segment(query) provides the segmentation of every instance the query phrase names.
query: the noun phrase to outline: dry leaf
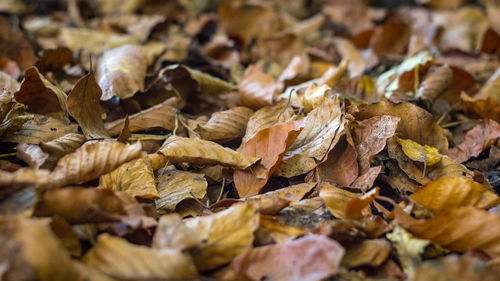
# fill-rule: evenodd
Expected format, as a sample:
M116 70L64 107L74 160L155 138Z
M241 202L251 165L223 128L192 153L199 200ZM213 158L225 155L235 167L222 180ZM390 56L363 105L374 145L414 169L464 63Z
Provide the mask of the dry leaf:
M342 264L350 268L357 267L365 265L369 265L375 267L379 266L387 259L391 250L390 243L383 239L376 239L372 240L364 240L354 245L347 247L345 251L345 254L342 260Z
M312 84L307 87L307 88L302 96L302 106L307 113L319 106L324 100L329 99L327 93L330 92L331 88L324 84L320 86L314 85L316 84Z
M407 275L411 275L416 267L419 265L422 260L422 257L425 251L425 249L432 245L431 241L424 239L420 239L415 237L404 229L397 224L392 232L386 235L388 239L392 242L398 255L398 258L401 264L404 271Z
M168 212L173 212L178 203L187 198L192 198L194 197L199 199L203 198L206 194L208 184L203 174L189 172L172 169L165 169L160 174L158 181L158 190L159 198L155 200L157 210L161 213Z
M197 271L190 257L177 250L169 249L158 250L131 244L123 239L115 237L105 233L100 235L96 244L83 258L83 263L113 278L121 280L196 280L198 275Z
M347 218L348 214L348 205L351 200L361 198L362 194L353 193L343 189L326 184L321 187L319 195L326 205L329 211L337 218ZM367 214L371 213L369 206L365 206L362 210L362 213Z
M26 70L24 79L21 84L20 88L14 95L17 101L28 106L28 112L43 114L54 112L66 112L66 94L55 86L39 73L38 69L35 67L31 67Z
M36 205L33 214L35 216L44 217L57 215L63 218L72 224L94 223L118 221L121 215L125 215L125 210L122 202L118 196L112 191L92 188L70 187L71 188L54 189L50 189L46 191Z
M437 68L433 71L427 74L427 75L420 86L415 96L417 98L428 100L432 102L436 100L443 91L448 87L452 81L453 75L451 68L446 65Z
M401 145L402 149L406 156L415 161L422 162L427 165L432 165L437 164L441 160L441 156L436 148L426 145L423 146L418 143L413 141L409 139L402 139L396 136L396 141Z
M460 163L466 161L472 157L477 157L482 151L486 149L494 143L495 143L500 136L500 126L497 122L487 119L482 121L477 125L465 134L464 141L449 151L448 155L454 160Z
M34 115L26 113L27 106L22 104L10 101L10 97L8 97L9 102L0 103L0 134L3 138L7 138L11 136L22 127L24 123L34 118Z
M238 90L241 95L243 101L246 106L256 109L273 104L274 96L277 89L274 78L269 74L264 73L260 67L254 65L250 65L245 72L244 76L238 85Z
M62 186L70 184L84 182L95 179L102 175L110 172L122 164L140 157L142 152L140 142L130 145L114 141L103 141L105 142L86 143L74 152L66 155L59 160L57 165L49 177L49 181L52 186Z
M79 50L83 50L95 54L100 54L105 50L114 48L129 44L135 44L138 40L131 36L110 32L102 32L100 31L82 28L69 28L65 27L60 30L59 37L65 46L74 51Z
M55 139L48 142L40 143L40 148L50 156L45 160L42 166L42 168L52 169L57 165L57 161L62 157L67 154L73 152L85 142L85 136L81 134L70 133Z
M248 121L254 112L252 110L245 107L238 107L214 113L206 123L198 124L193 130L198 133L202 139L224 143L230 141L240 138L244 136Z
M411 198L431 211L435 214L438 214L450 208L464 206L474 206L474 207L487 209L500 204L500 197L480 184L475 182L470 179L462 177L443 177L426 184L420 188L417 192L411 195Z
M288 177L299 175L308 172L317 166L317 161L321 161L332 147L337 143L344 128L339 103L336 97L326 100L319 106L309 113L305 119L305 124L304 128L290 148L285 154L282 161L277 170L277 175Z
M466 113L473 113L482 117L486 119L492 119L496 121L496 122L500 122L500 107L498 103L492 97L488 97L485 99L480 99L476 100L470 97L466 94L462 92L461 96L461 103L463 108Z
M433 180L443 177L467 177L472 178L473 172L468 169L463 165L455 161L447 156L442 156L441 160L437 165L431 166L428 173L428 177Z
M195 249L193 253L193 257L198 269L203 270L213 269L230 261L235 257L245 251L250 249L254 238L253 233L258 226L259 218L255 211L254 207L249 204L242 203L234 205L230 208L210 216L198 217L186 221L186 226L197 234L202 239L202 244Z
M245 199L245 201L251 204L255 207L256 211L262 214L267 215L274 215L287 206L291 203L301 200L305 195L311 191L315 184L309 183L303 183L283 188L262 194L252 196Z
M0 187L3 187L0 191L0 195L4 195L18 188L34 185L43 184L47 183L50 171L46 170L37 170L29 168L22 168L14 172L9 172L0 170Z
M49 157L49 154L45 153L38 145L23 143L21 143L16 146L16 156L23 161L33 168L36 169L40 168Z
M377 167L372 167L365 173L361 175L352 183L350 187L354 189L360 189L365 192L372 188L375 181L377 177L380 173L382 171L382 167L380 166L375 166Z
M397 137L392 137L387 140L387 150L389 157L396 160L399 168L412 180L417 182L421 184L424 184L430 181L428 177L427 166L425 163L426 159L423 149L415 151L416 156L415 159L418 159L425 164L417 165L412 158L408 157L406 153L403 150L402 146L397 143ZM433 168L439 167L442 161L438 161L438 163L432 166L428 167ZM425 175L423 170L424 166L426 170ZM396 176L391 174L392 178L396 178ZM409 140L410 145L414 143ZM421 159L417 157L422 157Z
M156 188L154 174L150 163L146 156L125 163L109 173L100 176L99 184L99 188L108 189L119 191L122 191L132 196L145 199L154 199L160 197Z
M24 123L19 130L12 135L0 140L17 143L33 143L35 144L43 142L48 142L70 133L76 133L78 127L76 124L72 124L60 119L44 115L35 114L33 120L29 120Z
M144 91L144 82L148 63L148 59L145 52L140 46L132 45L126 45L121 47L107 51L103 55L100 60L98 67L98 83L103 92L101 99L106 100L110 99L115 96L124 99L132 97L137 91Z
M90 139L93 138L108 138L109 136L105 128L101 117L104 112L100 104L100 100L102 92L95 79L93 72L91 71L78 81L68 96L66 103L68 112L72 117L76 119L79 124L81 129L86 137Z
M177 214L171 214L160 217L157 228L152 241L152 248L159 249L163 249L165 248L183 250L191 249L201 244L201 241L197 234L188 228L184 223L181 217Z
M233 167L240 169L246 169L260 159L256 157L247 156L213 142L204 140L187 138L176 136L170 136L164 143L158 152L168 160L170 164L185 162L188 162L201 165L210 165L219 164L224 166Z
M259 227L256 233L256 244L268 244L269 242L273 242L279 244L285 243L294 240L299 237L303 236L308 233L303 229L287 225L281 221L276 217L261 214L259 220Z
M295 121L276 125L272 127L261 130L251 139L246 142L241 151L245 155L260 157L261 161L250 169L245 171L235 170L233 177L234 183L240 198L256 195L264 186L271 175L276 171L281 159L300 133L304 125L304 121Z
M231 270L235 271L237 274L250 280L263 280L263 278L270 278L273 280L308 281L323 280L335 274L338 268L344 254L344 250L342 246L335 241L319 235L309 235L297 240L278 245L272 245L256 248L246 252L235 258L230 265Z

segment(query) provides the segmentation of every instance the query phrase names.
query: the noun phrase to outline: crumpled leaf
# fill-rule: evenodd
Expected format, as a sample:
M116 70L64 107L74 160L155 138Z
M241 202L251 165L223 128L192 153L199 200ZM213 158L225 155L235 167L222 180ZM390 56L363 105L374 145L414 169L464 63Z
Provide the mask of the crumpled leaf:
M234 183L240 198L247 197L258 194L264 186L269 178L278 167L280 160L301 132L304 125L304 121L295 121L276 125L272 127L261 130L251 139L245 143L241 151L243 155L255 156L261 158L260 162L247 171L235 170L233 177Z
M118 191L122 191L132 196L145 199L151 199L158 198L159 196L155 183L155 179L151 165L147 157L143 157L125 163L109 173L100 176L99 184L99 188L115 190Z
M467 178L461 177L443 177L428 183L421 187L418 191L411 195L411 198L431 211L435 214L439 214L445 210L456 207L465 206L473 206L477 208L488 209L497 205L500 204L500 198L493 192L489 190L482 185Z
M251 108L255 109L260 108L264 106L272 105L273 101L274 95L277 89L274 78L269 74L264 73L260 67L254 65L250 65L247 69L242 79L238 85L238 90L245 105Z
M401 145L402 149L406 156L415 161L423 162L427 165L432 165L437 164L441 160L441 156L436 148L426 145L420 145L419 143L415 142L410 139L403 139L396 136L396 141Z
M248 121L254 112L250 109L245 107L235 107L227 110L214 113L206 123L198 124L193 130L198 133L202 139L224 143L244 136Z
M46 191L36 205L33 214L34 216L47 217L57 215L63 218L71 224L93 223L119 221L121 215L125 215L125 210L122 202L118 196L111 190L107 190L91 188L69 187L70 188L50 189Z
M27 107L23 104L12 102L8 102L10 103L4 104L0 103L0 136L7 138L13 135L16 131L20 129L24 123L34 118L34 115L30 114L26 114Z
M427 75L420 85L416 94L415 98L418 98L432 101L432 102L436 100L450 84L452 82L453 74L452 70L449 66L445 65L437 68L432 72L428 73Z
M98 83L103 92L101 99L106 100L110 99L115 96L124 99L132 97L137 91L144 91L144 82L148 63L148 59L145 52L140 46L132 45L126 45L105 52L101 58L98 67Z
M350 192L341 188L325 184L320 188L319 196L324 202L329 211L337 218L347 218L352 211L348 211L348 206L351 200L361 198L362 194ZM370 214L371 212L369 206L370 202L361 209L361 213L366 214ZM373 198L370 200L373 201Z
M170 164L186 162L203 165L210 165L219 164L224 166L233 167L240 169L246 169L260 159L256 157L247 156L213 142L204 140L187 138L176 136L170 136L164 143L158 152L168 160Z
M382 239L373 239L371 240L364 240L354 245L350 246L346 248L345 254L342 260L342 264L350 268L356 267L364 265L368 265L376 267L382 264L388 257L391 250L391 245L386 240Z
M112 171L122 164L140 157L142 152L140 142L131 145L125 144L115 141L103 141L105 142L88 143L84 144L74 152L66 155L59 160L57 165L49 177L49 181L52 186L62 186L70 184L84 182L95 179L102 175Z
M432 114L419 107L410 103L404 102L394 104L388 101L382 101L372 104L359 106L359 112L355 113L356 120L363 120L381 115L390 115L402 118L398 124L396 132L400 138L409 139L423 145L428 145L437 148L441 154L446 154L448 147L448 141L442 128L435 123Z
M78 81L69 94L66 103L68 113L77 120L85 136L90 139L93 138L108 138L109 136L105 128L101 117L104 112L100 104L100 100L102 92L95 79L93 72L91 71Z
M75 124L68 123L67 121L45 115L35 114L33 119L25 122L18 131L16 131L13 135L0 139L3 141L18 143L35 143L48 142L70 133L76 133L78 126Z
M248 251L240 255L233 260L230 265L231 270L235 271L237 274L250 280L263 280L263 278L269 278L273 280L308 281L323 280L333 275L337 272L340 263L344 254L344 250L342 246L335 241L319 235L315 235L311 234L300 239L277 245L272 245L255 248Z
M50 156L46 159L41 167L43 168L52 169L57 165L57 161L62 157L67 154L73 152L85 142L85 136L81 134L70 133L55 139L48 142L40 143L39 145L43 152Z
M201 244L201 241L197 234L187 227L184 223L181 217L177 214L168 214L160 217L157 228L152 241L152 248L159 249L168 248L173 249L184 250L191 249Z
M495 143L500 136L500 125L496 122L490 119L485 119L465 134L464 141L455 147L450 150L448 154L452 159L460 163L466 161L472 157L477 157L482 151L486 149L494 143Z
M251 204L255 207L256 211L262 214L267 215L273 215L290 204L291 203L301 200L305 195L311 191L315 184L309 183L298 184L261 194L256 195L246 198L245 201Z
M203 174L194 173L190 172L172 169L167 169L162 171L158 180L158 190L159 198L155 200L156 208L160 213L167 212L173 212L178 203L187 198L193 198L193 196L199 199L203 198L206 194L208 184Z
M128 116L129 124L129 130L132 132L142 131L154 127L161 127L173 131L175 127L175 111L179 108L182 103L178 98L174 97L166 100L159 104L134 114ZM121 132L125 124L125 118L123 118L104 124L110 135L115 136Z
M192 280L197 279L197 271L190 257L177 250L169 249L158 250L131 244L124 240L105 233L99 236L97 243L83 258L83 263L113 278L121 280Z
M31 67L26 70L24 79L21 84L20 88L14 95L17 101L28 106L28 111L34 113L45 114L53 112L66 112L66 94L51 83L40 73L36 67Z
M392 242L395 248L398 255L399 260L405 273L409 275L415 270L415 267L419 265L421 261L426 248L433 244L431 241L426 239L420 239L414 236L399 225L397 225L392 232L387 234L387 238Z
M255 211L254 207L249 204L241 203L232 206L225 210L210 216L198 217L186 221L186 226L197 234L202 240L202 244L195 249L193 253L193 257L196 265L199 270L206 270L213 269L230 261L235 257L245 251L250 249L254 238L253 233L258 226L259 218Z
M324 158L328 151L337 143L344 128L338 99L334 97L335 98L326 100L319 106L310 112L305 119L305 124L304 128L290 148L285 154L282 161L277 170L277 175L286 177L290 177L306 173L317 166L317 162Z

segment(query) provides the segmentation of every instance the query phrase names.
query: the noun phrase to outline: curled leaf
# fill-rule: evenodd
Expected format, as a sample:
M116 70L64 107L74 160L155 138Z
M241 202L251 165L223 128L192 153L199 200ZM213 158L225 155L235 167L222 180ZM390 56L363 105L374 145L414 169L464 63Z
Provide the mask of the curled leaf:
M269 74L264 73L262 69L258 66L250 65L245 72L244 76L238 85L238 90L240 93L244 104L252 108L260 108L264 106L273 105L273 100L274 94L276 90L276 86L274 78Z
M388 257L391 249L391 245L386 240L382 239L374 239L372 240L364 240L352 246L346 248L345 254L342 260L342 265L348 266L349 268L356 267L364 265L368 265L376 267L382 264Z
M78 126L75 124L70 124L66 121L45 115L35 114L33 119L25 122L18 131L16 131L13 135L0 139L3 141L7 141L17 143L34 143L34 144L51 141L70 133L76 133Z
M262 130L273 126L279 123L284 122L290 121L293 115L293 110L291 107L287 107L283 102L274 106L267 106L260 109L255 112L250 118L247 125L245 134L242 140L242 144L244 144L250 139L254 137L258 132Z
M396 141L401 145L402 149L406 156L415 161L423 162L428 165L432 165L437 164L441 160L441 156L436 148L425 145L423 146L418 143L413 141L409 139L403 139L396 137Z
M432 102L438 98L450 84L452 82L453 74L451 68L446 65L437 68L432 72L428 73L418 90L415 97L432 101Z
M482 121L477 125L469 131L465 135L464 141L449 151L449 156L454 160L460 163L466 161L472 157L477 157L482 151L486 149L494 143L495 143L500 136L500 124L490 119L487 119Z
M226 142L243 137L249 120L253 113L252 110L245 107L237 107L227 110L214 113L206 123L198 124L194 130L194 131L198 133L202 139L219 142Z

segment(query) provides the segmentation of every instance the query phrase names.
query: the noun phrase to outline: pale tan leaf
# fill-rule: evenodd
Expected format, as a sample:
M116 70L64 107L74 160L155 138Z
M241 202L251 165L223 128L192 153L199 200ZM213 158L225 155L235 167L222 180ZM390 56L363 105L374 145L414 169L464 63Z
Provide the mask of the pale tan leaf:
M258 157L246 156L240 153L210 141L186 138L177 136L172 136L167 139L158 152L164 156L171 164L175 163L188 162L203 165L203 164L210 165L219 164L224 166L233 167L240 169L246 169L260 159Z
M246 106L256 109L264 106L268 106L273 104L273 98L275 93L277 89L277 85L273 77L269 74L264 73L260 67L254 65L250 65L246 70L244 76L238 85L238 90L240 93L243 101Z
M45 153L39 146L34 144L21 143L16 146L16 156L23 161L33 168L36 169L40 168L49 157L49 154Z
M134 44L138 43L138 40L131 36L110 32L105 32L82 28L71 28L63 27L60 31L59 37L65 46L74 51L79 50L83 50L95 54L100 54L105 50L114 48L128 44Z
M142 158L130 161L123 164L111 172L103 175L101 175L99 182L99 188L109 189L118 191L122 191L134 197L146 199L152 199L160 197L156 188L154 176L150 161L147 157L142 157Z
M467 161L470 157L477 157L481 152L489 147L497 141L500 136L500 124L490 119L483 120L473 128L465 134L464 141L449 151L449 156L456 161L460 163Z
M245 201L251 204L255 207L257 212L268 215L273 215L291 203L301 200L316 184L310 183L303 183L301 184L294 185L276 190L262 194L252 196L245 199Z
M41 167L43 168L52 169L57 165L57 161L62 157L67 154L73 152L85 142L85 136L81 134L70 133L45 143L40 143L40 148L46 153L50 155L46 160Z
M305 119L305 124L304 128L290 148L285 154L282 161L279 166L276 174L285 177L290 177L306 173L315 168L320 160L323 159L328 152L336 143L340 139L340 134L344 128L341 112L338 99L334 97L333 99L327 99L320 105L309 113Z
M386 240L382 239L376 239L372 240L364 240L354 245L348 246L345 253L341 264L351 268L366 265L368 265L376 267L382 264L387 258L391 250L391 245Z
M237 107L231 109L214 113L206 123L198 124L194 130L194 131L198 133L202 139L219 142L226 142L243 137L249 120L253 113L252 110L245 107Z
M437 164L432 166L427 170L429 170L428 175L431 180L437 179L441 177L460 177L464 176L467 177L472 178L473 172L468 169L463 165L455 161L449 157L443 155L440 162Z
M126 240L112 236L108 234L101 234L98 239L97 243L83 258L83 263L107 275L120 280L193 280L197 279L197 271L190 257L177 250L169 249L158 250L136 245L130 244Z
M258 226L259 218L253 206L245 203L233 205L233 206L225 210L210 216L198 217L186 221L186 226L197 234L203 241L201 245L194 250L193 257L196 265L199 270L206 270L215 268L228 262L241 253L251 248L254 238L253 233Z
M5 187L22 187L30 185L39 184L43 184L47 183L47 178L50 172L51 171L45 170L40 170L28 168L22 168L14 172L9 172L0 170L0 186ZM0 193L2 193L6 190L2 190Z
M76 133L78 126L63 120L45 115L34 114L34 120L29 120L21 126L21 128L11 136L4 138L0 138L1 141L5 141L17 143L31 143L35 144L43 142L47 142L63 136L70 133Z
M414 236L399 225L397 225L392 232L386 235L389 240L393 243L395 249L399 260L403 269L406 274L411 274L414 270L417 265L421 262L425 249L431 245L432 245L432 241L425 239L420 239Z
M86 143L74 152L66 155L59 160L57 165L49 177L50 184L54 186L62 186L70 184L84 182L95 179L102 175L112 171L122 164L128 162L141 156L141 144L138 142L132 145L125 144L115 141L103 141L105 142Z
M193 198L193 196L199 199L203 198L206 194L208 184L203 174L194 173L190 172L172 169L168 169L161 172L161 176L158 180L158 187L159 198L155 201L157 210L161 213L174 211L177 204L181 201L187 198Z
M0 71L0 89L4 90L10 93L13 93L19 88L20 84L18 81L13 78L8 74L2 71Z
M184 223L181 217L177 214L171 214L160 217L156 231L153 237L152 244L152 248L159 249L168 248L173 249L177 249L182 251L194 248L196 246L200 245L201 241L197 234L187 227Z
M98 67L98 83L103 92L101 99L106 100L110 99L115 96L124 99L132 97L137 91L144 91L144 82L148 63L148 59L145 52L140 46L132 45L126 45L105 52L101 58Z

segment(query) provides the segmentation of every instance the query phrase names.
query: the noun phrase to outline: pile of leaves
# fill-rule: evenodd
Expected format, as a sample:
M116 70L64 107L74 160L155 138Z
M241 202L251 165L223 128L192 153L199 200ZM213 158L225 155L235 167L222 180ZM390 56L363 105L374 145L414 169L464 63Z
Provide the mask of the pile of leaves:
M495 280L500 279L500 169L500 8L495 1L417 1L410 6L376 6L388 1L319 0L275 1L48 0L42 1L1 0L0 5L0 280L15 280Z

